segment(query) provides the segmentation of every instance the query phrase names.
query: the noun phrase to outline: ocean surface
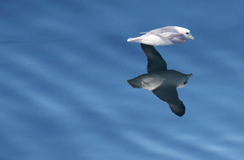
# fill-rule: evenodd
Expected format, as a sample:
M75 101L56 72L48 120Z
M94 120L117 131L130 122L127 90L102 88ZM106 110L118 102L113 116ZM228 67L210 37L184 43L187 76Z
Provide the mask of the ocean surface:
M83 0L23 0L19 1L0 1L0 8L0 119L0 160L7 160L241 160L244 156L244 50L243 40L244 34L243 28L244 24L243 15L244 1L237 0L227 1L213 1L139 0L91 0L87 1ZM134 89L125 81L147 72L146 71L147 60L138 43L127 43L127 38L139 36L143 32L166 26L180 26L190 29L195 41L189 40L183 45L160 46L156 47L167 63L169 68L188 74L193 74L185 88L178 89L179 96L186 106L186 113L183 117L179 117L172 113L167 103L163 102L148 90Z

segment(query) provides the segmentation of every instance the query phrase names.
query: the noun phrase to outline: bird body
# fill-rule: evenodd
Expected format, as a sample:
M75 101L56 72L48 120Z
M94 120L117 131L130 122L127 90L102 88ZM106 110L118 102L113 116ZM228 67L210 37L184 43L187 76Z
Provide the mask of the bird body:
M161 85L167 85L174 86L177 88L181 88L186 86L186 83L188 79L188 75L182 73L174 70L163 70L165 71L161 71L145 74L143 74L133 79L128 80L128 83L134 88L141 88L146 89L152 91Z
M150 34L146 34L135 38L130 38L126 41L129 42L133 42L140 43L144 44L157 46L164 45L169 45L173 44L172 42L164 37L154 35Z
M182 44L187 42L187 39L191 39L194 40L194 37L193 37L188 29L176 26L168 26L166 27L160 28L152 30L148 32L145 32L145 34L141 36L134 38L130 38L126 41L129 42L134 42L139 43L156 46L160 46L176 44Z

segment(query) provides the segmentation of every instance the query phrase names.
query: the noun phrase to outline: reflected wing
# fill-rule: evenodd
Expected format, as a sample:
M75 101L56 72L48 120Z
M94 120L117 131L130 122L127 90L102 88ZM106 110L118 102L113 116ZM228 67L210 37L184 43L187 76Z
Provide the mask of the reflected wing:
M160 71L167 70L167 65L163 58L161 56L154 47L149 45L141 44L142 49L145 53L147 57L148 61L147 69L148 73L150 73Z
M164 101L168 103L172 111L173 112L180 117L184 115L185 111L185 107L182 101L178 98L178 94L176 88L177 87L171 86L161 86L152 91L157 97Z

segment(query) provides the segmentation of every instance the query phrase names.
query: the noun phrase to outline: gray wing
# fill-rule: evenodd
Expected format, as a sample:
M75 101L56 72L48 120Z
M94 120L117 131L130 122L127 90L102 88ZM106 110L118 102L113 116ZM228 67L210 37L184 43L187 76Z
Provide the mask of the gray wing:
M181 44L186 43L187 39L185 36L177 31L174 26L170 26L162 28L161 28L150 31L150 33L154 34L155 35L163 37L171 41L172 43L177 44Z
M170 33L172 34L173 33L179 33L175 28L174 26L169 26L165 27L156 29L150 31L150 33L157 35L162 35Z
M147 57L148 61L147 69L148 73L150 73L160 71L167 70L167 65L163 58L161 56L153 46L149 45L141 44L141 47L142 49L145 53Z
M182 116L185 114L185 107L182 101L178 98L178 94L175 86L162 86L164 85L160 86L154 90L153 91L154 94L159 98L164 101L168 103L172 111L173 112L177 115L181 117Z
M181 44L186 43L187 39L183 34L177 33L172 33L174 34L170 34L163 36L168 39L173 43L176 44Z

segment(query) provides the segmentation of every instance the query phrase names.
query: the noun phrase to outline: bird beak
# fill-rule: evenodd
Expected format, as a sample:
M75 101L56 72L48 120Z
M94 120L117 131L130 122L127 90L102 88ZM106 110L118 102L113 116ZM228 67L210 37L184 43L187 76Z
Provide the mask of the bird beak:
M190 73L192 74L187 75L187 78L189 78L194 74Z
M194 40L194 37L192 36L188 37L193 40Z

